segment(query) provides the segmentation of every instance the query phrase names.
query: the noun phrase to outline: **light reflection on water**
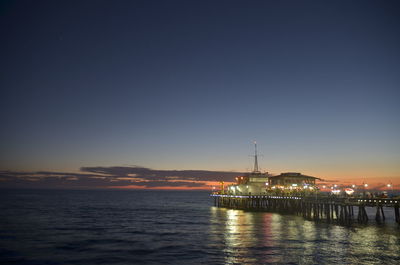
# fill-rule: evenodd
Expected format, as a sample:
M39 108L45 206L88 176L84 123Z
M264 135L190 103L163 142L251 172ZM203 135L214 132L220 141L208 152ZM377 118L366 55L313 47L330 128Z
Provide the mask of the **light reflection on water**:
M249 212L211 207L208 194L203 192L141 191L28 191L1 191L0 199L0 264L83 264L87 265L108 264L258 264L400 264L400 226L393 223L380 226L372 225L350 228L308 221L296 216L259 212Z
M226 264L263 264L267 263L296 264L319 264L323 263L352 264L400 264L400 228L394 224L384 226L370 225L366 226L346 227L330 224L308 221L298 216L284 215L262 212L249 212L237 210L212 207L210 217L210 240L216 244L222 244Z

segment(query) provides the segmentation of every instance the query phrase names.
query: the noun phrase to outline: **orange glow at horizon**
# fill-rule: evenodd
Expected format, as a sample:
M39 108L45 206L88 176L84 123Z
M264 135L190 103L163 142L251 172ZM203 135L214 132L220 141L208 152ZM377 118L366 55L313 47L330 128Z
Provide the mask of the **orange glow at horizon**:
M107 188L114 189L112 188L119 189L133 189L154 190L212 190L215 186L218 190L221 185L220 181L187 181L187 180L184 182L202 183L205 185L203 186L168 186L148 187L136 185L116 186L110 186ZM228 185L235 184L235 182L224 182L225 185ZM172 182L180 182L175 180L173 181L168 181L165 183Z
M400 186L400 177L368 177L362 178L364 177L359 177L357 178L327 178L322 180L321 182L336 183L336 184L345 185L355 185L360 186L365 183L367 183L370 187L374 187L379 186L390 184L394 186Z

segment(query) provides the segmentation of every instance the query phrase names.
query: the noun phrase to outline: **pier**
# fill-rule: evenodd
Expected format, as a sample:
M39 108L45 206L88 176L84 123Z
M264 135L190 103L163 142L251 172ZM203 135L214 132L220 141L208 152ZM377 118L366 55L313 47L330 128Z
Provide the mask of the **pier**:
M387 220L382 207L389 207L393 208L395 221L400 225L400 198L376 198L354 197L318 196L284 196L262 195L236 195L212 194L215 206L236 209L256 211L263 211L297 215L309 220L323 221L345 225L349 225L355 222L363 224L367 223L369 219L366 211L366 207L372 207L376 209L375 219L378 224Z

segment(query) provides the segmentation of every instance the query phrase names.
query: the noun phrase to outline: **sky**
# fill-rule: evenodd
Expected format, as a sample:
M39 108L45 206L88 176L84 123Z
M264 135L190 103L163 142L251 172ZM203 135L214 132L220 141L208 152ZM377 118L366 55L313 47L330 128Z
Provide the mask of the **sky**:
M344 183L373 183L380 185L391 182L400 187L400 48L400 5L397 1L117 1L2 1L0 5L0 120L0 186L68 186L103 187L112 181L114 186L204 188L213 181L230 178L232 172L240 173L252 170L253 140L257 140L260 153L259 163L262 170L275 174L291 171ZM88 174L97 177L107 176L105 183L87 182ZM171 182L178 172L186 177ZM140 170L140 179L122 180L117 178L135 178ZM106 171L97 173L96 168L102 168Z

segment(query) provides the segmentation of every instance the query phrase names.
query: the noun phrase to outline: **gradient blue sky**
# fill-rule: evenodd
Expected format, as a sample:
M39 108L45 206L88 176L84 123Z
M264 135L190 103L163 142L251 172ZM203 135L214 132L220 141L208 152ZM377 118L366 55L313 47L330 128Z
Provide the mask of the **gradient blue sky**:
M260 164L263 169L274 173L297 171L318 177L339 178L400 178L400 5L398 1L18 1L7 1L1 4L0 31L3 40L0 44L1 98L1 139L0 168L4 170L77 170L83 166L99 166L136 165L159 169L249 170L251 166L252 140L257 139L261 153Z

